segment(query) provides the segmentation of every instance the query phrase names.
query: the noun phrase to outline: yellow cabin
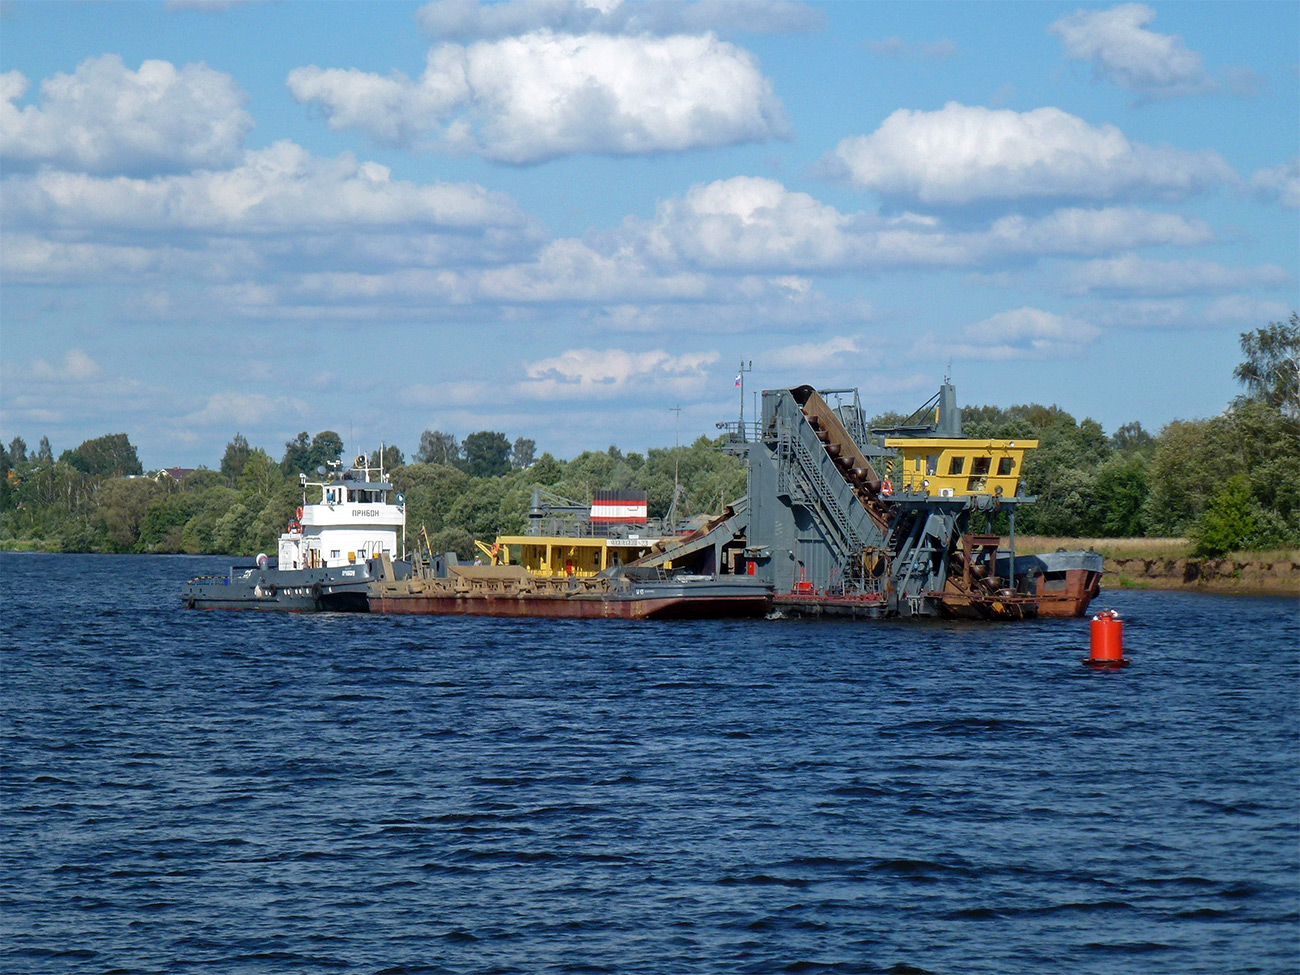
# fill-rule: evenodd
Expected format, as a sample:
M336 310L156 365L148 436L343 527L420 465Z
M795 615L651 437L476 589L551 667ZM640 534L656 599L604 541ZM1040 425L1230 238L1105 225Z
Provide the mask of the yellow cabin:
M492 547L477 541L477 546L493 564L519 565L538 575L590 577L612 566L630 562L646 554L659 538L619 538L517 535L498 537Z
M992 440L937 438L889 438L884 445L899 454L888 462L887 468L894 490L948 497L988 494L1011 497L1016 495L1025 451L1038 447L1038 440Z

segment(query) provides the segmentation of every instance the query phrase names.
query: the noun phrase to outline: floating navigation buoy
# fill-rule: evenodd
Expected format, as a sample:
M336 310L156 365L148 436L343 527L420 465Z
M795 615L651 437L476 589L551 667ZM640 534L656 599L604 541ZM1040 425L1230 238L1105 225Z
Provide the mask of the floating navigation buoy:
M1130 663L1129 659L1123 656L1123 625L1117 612L1109 609L1095 614L1090 623L1090 656L1082 661L1088 666L1104 669L1116 669L1126 666Z

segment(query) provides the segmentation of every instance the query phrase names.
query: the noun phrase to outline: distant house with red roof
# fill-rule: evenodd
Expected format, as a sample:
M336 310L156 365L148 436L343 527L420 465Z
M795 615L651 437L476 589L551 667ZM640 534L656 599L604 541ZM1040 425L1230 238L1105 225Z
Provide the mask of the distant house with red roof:
M158 470L154 475L154 479L161 483L168 478L179 484L186 476L193 473L195 469L191 468L172 467Z

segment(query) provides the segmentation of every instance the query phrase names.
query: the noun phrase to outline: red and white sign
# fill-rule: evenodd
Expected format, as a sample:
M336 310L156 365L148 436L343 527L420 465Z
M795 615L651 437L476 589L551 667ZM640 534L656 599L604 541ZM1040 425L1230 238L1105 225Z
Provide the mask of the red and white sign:
M646 500L610 499L598 499L593 501L590 516L591 522L646 523L648 509Z

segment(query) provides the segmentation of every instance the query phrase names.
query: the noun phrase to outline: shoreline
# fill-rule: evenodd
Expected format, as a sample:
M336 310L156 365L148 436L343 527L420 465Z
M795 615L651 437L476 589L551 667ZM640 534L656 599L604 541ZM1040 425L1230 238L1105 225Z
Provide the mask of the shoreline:
M1293 560L1266 560L1170 558L1106 557L1104 561L1103 588L1132 590L1139 589L1177 590L1227 595L1300 596L1300 563Z

